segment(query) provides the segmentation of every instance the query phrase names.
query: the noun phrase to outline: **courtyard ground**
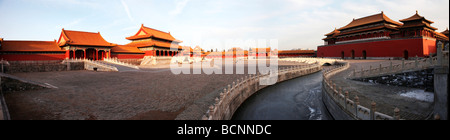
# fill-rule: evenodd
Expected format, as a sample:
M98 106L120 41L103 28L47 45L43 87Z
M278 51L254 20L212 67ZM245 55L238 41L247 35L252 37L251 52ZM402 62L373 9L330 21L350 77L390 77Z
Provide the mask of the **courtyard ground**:
M191 120L200 119L207 109L213 102L223 88L237 79L247 74L184 74L176 75L171 72L168 65L157 65L155 66L143 66L137 71L110 72L80 71L47 72L25 73L18 73L12 74L18 77L42 83L47 83L58 88L55 89L47 89L12 92L5 93L5 98L11 115L11 119L16 120L123 120L162 120L185 119ZM279 67L286 67L296 65L300 65L301 63L279 61ZM189 67L199 67L197 64ZM224 71L224 63L221 70ZM246 64L245 68L247 72Z

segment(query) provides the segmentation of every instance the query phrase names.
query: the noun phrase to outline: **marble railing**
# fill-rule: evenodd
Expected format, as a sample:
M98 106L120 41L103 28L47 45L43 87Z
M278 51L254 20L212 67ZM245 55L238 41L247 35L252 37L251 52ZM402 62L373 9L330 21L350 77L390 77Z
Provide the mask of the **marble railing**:
M323 73L323 86L324 96L331 98L331 101L336 103L339 109L340 109L353 119L360 120L399 120L400 118L399 111L401 111L397 108L394 109L394 113L392 116L376 111L376 103L372 101L371 103L371 107L365 107L359 104L359 96L355 96L353 100L349 99L349 91L343 91L341 86L338 85L329 78L336 74L348 69L350 66L348 62L343 62L345 64L332 69L326 70ZM325 103L329 106L330 104ZM325 102L329 100L324 100Z

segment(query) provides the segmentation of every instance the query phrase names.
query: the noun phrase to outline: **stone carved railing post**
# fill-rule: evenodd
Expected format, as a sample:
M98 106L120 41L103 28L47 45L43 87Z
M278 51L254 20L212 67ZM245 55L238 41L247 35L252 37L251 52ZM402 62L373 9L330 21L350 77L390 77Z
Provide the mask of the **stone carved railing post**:
M364 71L362 67L361 69L361 77L365 76L364 75Z
M393 68L392 61L390 61L389 73L393 72Z
M415 68L418 68L418 56L416 54L415 61Z
M355 111L355 115L357 118L358 114L358 105L360 105L359 98L356 94L354 99L355 101L355 109L354 107Z
M333 84L332 90L334 94L335 92L334 91L336 88L336 84ZM337 93L336 92L336 94L337 94Z
M215 103L216 109L218 107L220 99L219 101L219 98L216 97L215 99Z
M220 100L223 100L224 98L224 93L226 93L226 89L224 89L224 92L222 92L219 94Z
M212 104L209 108L209 116L212 117L214 112L214 106Z
M347 101L349 94L349 92L347 91L345 91L344 101L345 107L345 109L349 108L347 106Z
M432 66L433 62L431 61L433 61L431 56L430 58L429 56L428 61L429 59L429 66Z
M382 64L380 62L379 67L379 74L382 74Z
M434 116L434 120L440 120L441 119L439 114L435 114Z
M405 69L405 59L403 57L402 62L401 72L402 71Z
M443 60L442 60L443 58L443 53L442 51L443 47L443 43L439 41L437 45L437 65L443 66L443 62L442 64Z
M398 107L397 106L394 110L394 119L396 120L400 120L400 114L399 113L400 111Z
M376 104L373 100L371 103L370 116L370 120L375 120L376 119L375 116L376 108Z

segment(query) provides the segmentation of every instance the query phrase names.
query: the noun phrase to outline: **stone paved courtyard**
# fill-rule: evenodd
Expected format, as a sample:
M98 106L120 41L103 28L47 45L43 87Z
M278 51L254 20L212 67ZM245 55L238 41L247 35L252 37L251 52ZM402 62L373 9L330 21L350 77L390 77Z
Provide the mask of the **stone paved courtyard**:
M11 115L11 119L16 120L58 120L62 119L89 120L119 120L123 119L152 120L195 119L200 119L214 99L224 87L245 75L241 74L216 74L210 75L204 74L186 74L176 75L172 73L167 65L158 65L141 67L140 71L112 72L76 71L48 72L24 73L17 73L12 75L38 82L50 84L59 88L56 89L46 89L15 92L6 92L5 97ZM301 64L292 62L283 62L279 61L279 67L284 67Z

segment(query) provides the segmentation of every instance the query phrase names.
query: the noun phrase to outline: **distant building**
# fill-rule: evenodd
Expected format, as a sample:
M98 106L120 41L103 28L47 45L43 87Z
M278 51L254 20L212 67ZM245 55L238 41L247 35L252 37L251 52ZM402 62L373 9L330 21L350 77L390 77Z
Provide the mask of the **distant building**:
M66 58L67 51L62 49L58 45L56 41L31 41L9 40L0 40L1 49L0 50L0 58L5 60L12 61L27 61L58 60L62 60Z
M315 57L316 55L316 51L314 50L281 50L277 51L278 53L278 57Z
M250 48L249 52L249 56L258 57L269 57L271 53L271 48L269 47L267 48Z
M363 59L371 58L374 59L403 58L407 59L414 56L423 57L429 56L436 53L436 45L437 41L449 41L448 34L447 36L442 33L436 32L437 28L431 26L433 22L418 14L418 12L410 17L397 22L389 18L382 12L381 13L365 17L359 19L355 19L347 25L338 29L336 29L325 35L324 41L324 45L318 46L317 53L317 57L329 57L350 59L354 59L358 58Z
M179 53L182 49L182 47L178 44L183 42L181 41L176 39L169 33L158 30L152 28L146 27L142 24L141 27L138 32L134 35L126 38L127 39L133 41L125 46L140 48L139 49L144 52L145 52L145 56L173 56ZM171 47L173 48L171 51Z

